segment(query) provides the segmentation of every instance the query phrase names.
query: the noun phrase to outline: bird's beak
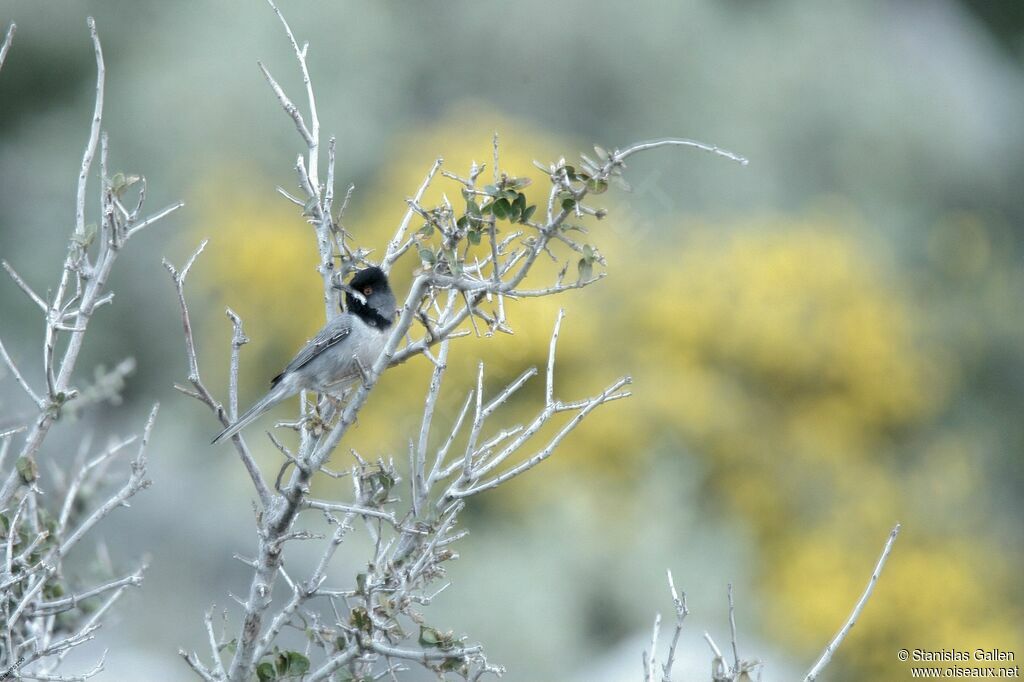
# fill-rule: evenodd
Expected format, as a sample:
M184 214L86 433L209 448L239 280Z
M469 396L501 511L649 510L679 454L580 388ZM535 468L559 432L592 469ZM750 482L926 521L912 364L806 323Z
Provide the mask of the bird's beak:
M346 283L334 283L333 287L350 295L351 295L365 305L367 300L363 294Z

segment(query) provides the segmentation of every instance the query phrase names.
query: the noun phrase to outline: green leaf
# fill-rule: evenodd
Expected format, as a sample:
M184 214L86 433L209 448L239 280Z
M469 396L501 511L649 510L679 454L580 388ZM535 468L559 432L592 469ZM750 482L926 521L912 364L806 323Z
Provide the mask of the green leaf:
M586 185L589 191L594 194L601 194L608 190L608 183L604 180L592 178L588 180Z
M372 623L366 609L362 607L357 607L352 610L350 614L350 623L353 627L366 632L370 632L372 628Z
M434 226L430 223L425 223L417 232L423 236L428 237L432 235L434 231Z
M507 199L502 198L497 200L493 203L492 210L495 217L502 220L506 219L510 212L510 205Z
M118 171L110 180L110 188L113 193L120 196L129 188L140 181L141 177L137 175L126 175Z
M72 236L72 240L83 248L89 246L95 238L97 231L97 227L95 223L87 223L84 228L84 232L80 233L76 233Z
M418 250L421 261L429 265L432 265L436 263L436 257L432 249L425 247Z
M38 470L35 461L31 457L23 456L18 459L16 463L16 469L24 483L29 484L38 479Z
M273 666L270 662L259 663L256 669L256 672L259 682L272 682L277 679Z
M440 669L445 672L455 672L459 671L463 668L466 667L463 659L455 657L449 657L444 659L444 660L440 666Z
M575 198L569 197L562 200L561 205L562 210L573 210L576 204Z
M577 176L576 171L574 167L570 165L566 165L564 168L567 176L569 180L576 180Z
M588 244L584 244L582 248L584 257L588 262L592 263L595 258L595 253L592 246Z
M581 258L579 261L578 266L579 275L581 280L590 280L593 272L593 264L585 258Z
M445 259L454 275L461 276L462 272L462 264L459 262L457 254L453 249L445 249L444 252Z
M289 675L300 676L309 671L310 665L309 659L301 653L294 651L287 651L288 665L288 671Z
M484 192L489 195L493 197L498 196L501 190L497 186L493 185L486 185L484 188Z
M512 211L512 204L508 198L503 198L498 201L495 210L495 216L498 218L510 218ZM498 211L503 211L504 215L499 214Z
M429 648L435 648L439 647L444 637L437 629L428 626L420 625L420 632L418 641L421 646Z
M475 217L480 217L481 211L479 205L471 199L467 201L467 213Z
M467 234L468 241L474 245L479 245L481 242L482 233L478 230L470 230Z
M524 223L530 220L534 214L537 208L537 205L531 205L524 210L519 221Z
M228 642L221 644L218 651L225 651L228 653L233 655L237 649L237 639L233 639Z

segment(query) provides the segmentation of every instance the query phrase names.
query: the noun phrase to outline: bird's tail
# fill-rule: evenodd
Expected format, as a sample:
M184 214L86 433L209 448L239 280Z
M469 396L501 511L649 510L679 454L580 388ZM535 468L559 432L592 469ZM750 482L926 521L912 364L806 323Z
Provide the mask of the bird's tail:
M222 431L212 440L212 444L216 444L233 436L245 427L254 421L276 404L289 397L294 393L282 382L273 387L268 393L245 412L232 424Z

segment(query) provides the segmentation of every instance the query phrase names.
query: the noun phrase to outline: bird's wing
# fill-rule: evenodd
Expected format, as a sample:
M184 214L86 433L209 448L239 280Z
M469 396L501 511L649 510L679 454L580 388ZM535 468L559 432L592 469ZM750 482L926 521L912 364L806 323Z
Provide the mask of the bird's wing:
M283 371L271 380L271 385L276 385L286 374L299 370L327 349L339 343L349 336L351 332L351 321L348 315L342 314L329 322L323 329L300 350Z

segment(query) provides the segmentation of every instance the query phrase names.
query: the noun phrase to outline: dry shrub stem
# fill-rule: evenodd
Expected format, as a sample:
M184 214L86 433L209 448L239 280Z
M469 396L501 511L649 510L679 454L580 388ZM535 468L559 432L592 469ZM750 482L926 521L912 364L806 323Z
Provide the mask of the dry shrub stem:
M117 509L129 506L129 499L148 486L146 450L158 411L154 404L139 437L121 440L95 454L92 450L92 433L84 422L69 427L78 430L79 452L69 464L62 464L44 448L49 432L69 410L76 412L89 404L106 411L135 363L130 357L96 378L93 385L79 388L74 382L78 358L96 310L114 300L106 286L115 262L133 236L183 206L179 202L146 216L141 212L145 203L145 178L107 171L108 140L103 128L105 66L95 21L87 19L97 67L94 110L78 176L72 234L55 289L44 298L5 260L2 268L42 315L41 372L45 386L35 390L1 342L0 357L36 410L24 423L0 433L0 549L0 679L85 680L102 672L106 653L91 668L75 674L60 673L66 654L96 638L104 617L127 588L141 585L146 561L121 576L109 566L110 579L68 594L65 561ZM86 206L88 182L98 155L100 214L95 224L87 223ZM0 48L0 68L8 55L16 28L12 23ZM126 468L116 464L135 441L139 443ZM104 547L98 547L101 560L107 555ZM40 472L45 464L49 475Z

